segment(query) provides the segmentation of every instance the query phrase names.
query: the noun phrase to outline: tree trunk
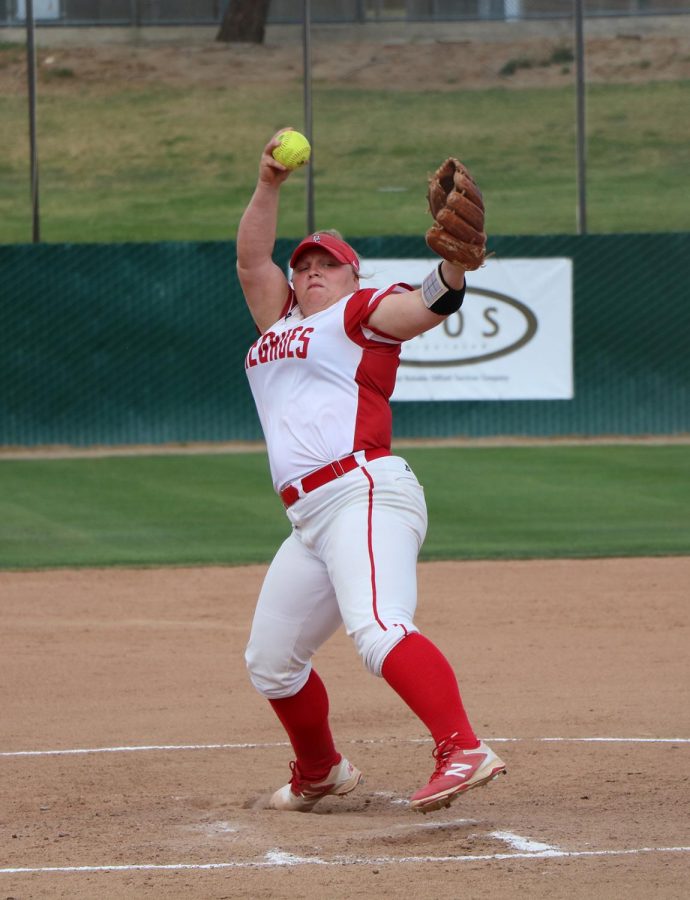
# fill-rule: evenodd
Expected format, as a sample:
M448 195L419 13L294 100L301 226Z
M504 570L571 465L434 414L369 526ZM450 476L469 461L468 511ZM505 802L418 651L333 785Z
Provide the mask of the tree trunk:
M270 0L230 0L219 29L216 40L224 42L240 42L260 44L264 42L265 32L265 26Z

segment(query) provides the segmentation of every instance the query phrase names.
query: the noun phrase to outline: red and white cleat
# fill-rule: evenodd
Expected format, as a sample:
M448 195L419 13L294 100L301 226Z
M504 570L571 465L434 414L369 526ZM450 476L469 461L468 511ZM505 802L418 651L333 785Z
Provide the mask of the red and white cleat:
M440 743L433 752L436 761L436 768L428 784L414 793L410 799L410 807L423 813L450 806L451 802L459 795L473 788L486 784L501 773L506 773L506 767L502 760L482 741L476 749L460 749L454 741L455 735Z

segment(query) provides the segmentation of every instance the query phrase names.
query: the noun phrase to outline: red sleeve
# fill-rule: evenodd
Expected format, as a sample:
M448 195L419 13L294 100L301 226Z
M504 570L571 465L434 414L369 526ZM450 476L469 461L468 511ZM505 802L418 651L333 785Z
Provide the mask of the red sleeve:
M377 335L393 342L397 350L402 341L398 338L381 331L370 325L368 320L383 299L391 294L412 291L412 287L405 283L396 283L382 290L371 288L361 289L353 294L347 302L345 310L345 327L347 335L356 343L363 346L386 348L386 344L366 337L361 329L366 328Z

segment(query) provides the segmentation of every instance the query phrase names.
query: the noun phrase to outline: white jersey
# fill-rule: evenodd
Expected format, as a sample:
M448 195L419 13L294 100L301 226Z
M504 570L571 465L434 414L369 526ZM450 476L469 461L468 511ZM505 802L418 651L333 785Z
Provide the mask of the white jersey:
M409 285L397 284L382 290L360 289L329 307L304 318L291 290L284 315L252 344L245 360L245 366L266 441L273 484L277 491L313 470L358 450L390 448L392 432L392 416L389 400L394 388L400 353L400 340L375 331L367 325L367 319L386 295L412 290Z

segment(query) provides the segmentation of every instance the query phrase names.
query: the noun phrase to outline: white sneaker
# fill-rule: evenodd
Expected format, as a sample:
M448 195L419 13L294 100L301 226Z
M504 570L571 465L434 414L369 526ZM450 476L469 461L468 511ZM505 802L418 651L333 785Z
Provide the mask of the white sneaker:
M332 767L326 778L316 783L309 783L302 780L296 762L291 762L290 766L293 773L291 781L274 793L268 807L278 810L306 812L312 810L318 801L327 795L343 796L355 789L362 779L361 772L343 757L338 764Z

